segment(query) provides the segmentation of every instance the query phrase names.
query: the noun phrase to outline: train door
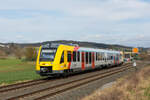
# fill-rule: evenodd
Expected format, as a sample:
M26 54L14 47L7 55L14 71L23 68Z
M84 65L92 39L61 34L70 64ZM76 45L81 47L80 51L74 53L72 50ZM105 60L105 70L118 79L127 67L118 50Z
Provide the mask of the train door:
M64 51L64 69L68 68L67 67L67 51Z
M77 68L77 52L75 51L73 51L73 57L72 66L70 66L74 69Z
M111 54L111 65L113 65L113 54Z
M114 66L116 63L116 59L115 54L113 58L114 58Z
M85 67L89 66L88 65L88 52L85 52Z
M64 51L63 51L61 56L60 63L60 69L63 70L65 66L64 59Z
M81 52L79 51L75 52L77 53L77 63L76 61L77 67L76 65L77 69L79 69L81 68L80 64L81 66Z
M83 71L85 68L85 54L86 53L82 52L82 58L81 56L82 60L81 67Z
M120 55L118 53L118 65L120 62Z
M71 65L73 57L72 52L71 51L67 51L67 61L69 64L68 65L68 69L71 69Z
M95 55L93 51L92 53L92 67L94 70L95 66Z

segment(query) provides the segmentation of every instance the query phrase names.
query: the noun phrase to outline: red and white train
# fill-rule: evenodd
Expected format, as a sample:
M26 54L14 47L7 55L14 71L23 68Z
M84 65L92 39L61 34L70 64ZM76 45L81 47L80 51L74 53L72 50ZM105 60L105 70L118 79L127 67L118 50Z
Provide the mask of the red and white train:
M57 44L47 44L40 47L37 59L36 68L36 72L42 76L57 75L68 73L73 73L73 72L89 70L102 67L109 67L122 64L123 62L123 53L119 51L107 50L102 49L88 48L76 46L71 45Z

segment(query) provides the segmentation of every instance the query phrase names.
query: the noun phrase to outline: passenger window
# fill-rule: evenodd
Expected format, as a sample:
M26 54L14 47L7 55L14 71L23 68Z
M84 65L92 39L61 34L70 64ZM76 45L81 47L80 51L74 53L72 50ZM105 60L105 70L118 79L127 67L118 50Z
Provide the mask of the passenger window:
M111 60L113 60L113 56L111 56Z
M92 59L92 55L90 51L89 56L89 62L91 65Z
M69 51L67 52L68 56L67 55L68 59L67 57L68 62L71 62L71 52Z
M80 62L80 52L78 52L78 62Z
M98 60L99 60L103 59L101 57L101 53L98 53Z
M105 59L106 58L103 58L103 62Z
M102 53L103 59L104 62L105 60L105 55L106 54Z
M74 50L73 55L73 61L76 62L76 52Z
M96 51L96 62L98 59L98 53Z
M64 63L64 51L62 54L60 63Z
M87 51L86 54L86 64L88 64L88 61L89 57L87 56L89 56Z

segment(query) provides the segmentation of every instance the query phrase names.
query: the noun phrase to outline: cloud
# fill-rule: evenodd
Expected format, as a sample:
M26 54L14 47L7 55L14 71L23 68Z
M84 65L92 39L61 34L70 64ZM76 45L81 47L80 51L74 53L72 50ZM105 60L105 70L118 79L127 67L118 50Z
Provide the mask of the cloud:
M120 44L131 45L133 46L139 44L143 46L149 46L148 38L150 38L149 34L150 32L149 28L150 24L150 15L149 11L150 7L150 3L143 0L81 0L43 0L45 1L37 0L5 0L0 3L0 28L1 26L0 35L0 42L7 42L11 41L24 42L32 42L39 41L64 39L71 40L71 39L76 40L80 40L93 41L107 43ZM131 40L135 40L132 43Z

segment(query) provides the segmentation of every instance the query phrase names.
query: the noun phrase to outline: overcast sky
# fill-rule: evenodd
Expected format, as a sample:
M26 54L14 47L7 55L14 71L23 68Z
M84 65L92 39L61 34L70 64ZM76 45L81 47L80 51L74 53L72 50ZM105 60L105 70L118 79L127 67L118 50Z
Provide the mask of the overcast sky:
M26 42L26 43L33 42L38 42L56 40L71 40L86 41L102 43L113 44L119 44L138 47L139 46L150 47L150 0L1 0L0 3L0 42L17 42L21 43Z

